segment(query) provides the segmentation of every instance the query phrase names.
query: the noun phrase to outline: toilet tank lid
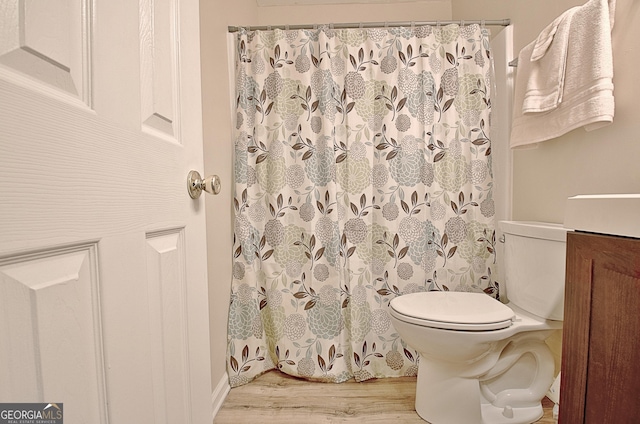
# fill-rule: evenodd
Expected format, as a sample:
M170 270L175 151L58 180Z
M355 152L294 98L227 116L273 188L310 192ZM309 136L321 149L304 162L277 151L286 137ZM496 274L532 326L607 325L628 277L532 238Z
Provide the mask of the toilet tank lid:
M526 237L565 242L567 232L572 230L565 228L562 224L530 221L500 221L499 226L503 233Z
M515 314L511 308L483 293L457 292L434 292L409 293L395 298L390 302L390 307L399 313L406 316L433 321L466 324L485 324L506 321L514 318Z

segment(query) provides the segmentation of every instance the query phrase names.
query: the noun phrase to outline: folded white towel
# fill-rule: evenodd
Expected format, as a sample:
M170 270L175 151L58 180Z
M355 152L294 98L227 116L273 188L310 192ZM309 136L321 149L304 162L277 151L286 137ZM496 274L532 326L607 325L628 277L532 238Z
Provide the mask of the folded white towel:
M514 103L511 139L511 148L542 141L560 136L583 125L588 131L612 122L614 116L613 79L613 62L611 44L611 31L613 24L615 0L591 0L574 10L571 16L567 42L562 93L556 106L544 111L523 113L523 107L533 64L545 59L552 49L562 25L559 23L550 45L538 61L530 62L536 47L535 41L523 48L519 55L514 97ZM544 42L538 44L537 57L543 50ZM560 75L557 70L548 72L549 75ZM546 35L553 33L552 28Z
M546 28L540 34L533 44L533 48L530 59L531 63L522 108L523 113L545 112L557 108L561 102L564 88L565 73L568 45L572 16L579 7L575 7L567 11L557 18Z

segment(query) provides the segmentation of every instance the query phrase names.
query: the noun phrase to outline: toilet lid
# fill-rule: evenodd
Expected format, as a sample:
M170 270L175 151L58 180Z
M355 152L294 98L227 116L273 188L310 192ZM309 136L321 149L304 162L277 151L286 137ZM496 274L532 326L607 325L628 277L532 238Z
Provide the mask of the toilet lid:
M391 309L401 319L419 325L445 329L475 331L484 331L502 329L511 326L515 314L512 309L500 302L482 293L454 292L434 292L409 293L395 298L390 302Z

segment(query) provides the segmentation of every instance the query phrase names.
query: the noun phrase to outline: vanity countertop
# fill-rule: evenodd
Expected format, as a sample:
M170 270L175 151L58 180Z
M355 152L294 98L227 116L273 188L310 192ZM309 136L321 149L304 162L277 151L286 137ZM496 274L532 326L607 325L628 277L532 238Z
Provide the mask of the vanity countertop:
M564 226L573 230L640 238L640 194L607 194L605 195L579 195L568 198L566 206Z

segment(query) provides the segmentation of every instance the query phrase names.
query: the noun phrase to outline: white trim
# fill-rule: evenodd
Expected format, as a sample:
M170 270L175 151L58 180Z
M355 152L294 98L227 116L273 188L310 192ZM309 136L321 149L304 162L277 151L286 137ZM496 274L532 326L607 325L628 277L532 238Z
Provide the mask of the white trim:
M493 157L494 185L493 197L495 202L496 222L503 220L512 220L512 203L513 197L512 188L513 172L512 165L513 159L509 142L511 127L512 101L514 80L516 69L507 64L513 57L513 26L507 26L498 33L491 42L492 54L494 63L496 93L492 93L492 122L491 133Z
M217 385L212 394L212 404L213 418L215 419L216 416L230 390L229 379L228 374L225 372L220 380Z
M492 93L492 121L491 133L493 157L493 167L494 179L493 196L495 208L496 240L501 238L502 232L498 224L501 220L512 220L513 186L513 156L509 142L511 123L513 87L516 68L507 65L513 58L513 26L511 25L503 29L491 40L492 56L494 63L496 93ZM509 298L504 281L504 252L503 243L497 243L498 268L494 276L501 284L500 291L500 297L504 302Z

